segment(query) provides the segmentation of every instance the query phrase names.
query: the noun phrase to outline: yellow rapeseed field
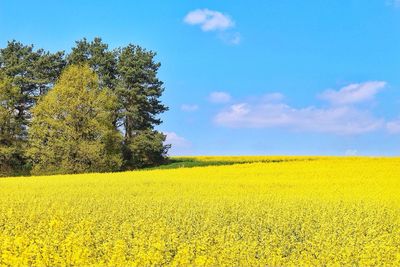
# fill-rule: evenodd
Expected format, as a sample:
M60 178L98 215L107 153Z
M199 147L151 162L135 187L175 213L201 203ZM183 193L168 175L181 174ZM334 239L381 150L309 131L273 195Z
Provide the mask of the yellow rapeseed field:
M121 173L8 178L0 179L0 266L87 266L91 265L108 266L160 265L255 266L263 265L294 266L302 265L353 266L400 266L400 158L268 157L200 157L195 160L212 161L246 161L250 163L218 166L137 171Z

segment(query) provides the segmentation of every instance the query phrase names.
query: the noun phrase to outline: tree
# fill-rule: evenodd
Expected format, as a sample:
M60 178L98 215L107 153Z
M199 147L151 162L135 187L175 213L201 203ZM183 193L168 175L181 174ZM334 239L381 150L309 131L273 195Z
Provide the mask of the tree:
M154 131L154 126L161 124L161 119L157 116L169 109L161 103L160 98L164 90L163 86L163 82L158 79L157 75L160 63L154 61L155 53L131 44L126 47L119 49L117 64L118 78L116 86L116 94L120 103L119 117L124 135L124 157L127 168L132 168L158 164L164 159L169 146L164 146L165 136L161 133Z
M53 87L55 82L65 65L65 62L63 58L64 54L63 52L58 52L53 54L49 52L45 52L43 49L33 50L33 46L27 46L15 41L10 41L5 49L0 49L0 68L4 74L6 76L12 79L13 85L19 88L21 98L18 99L17 112L18 117L24 121L24 127L29 123L27 121L30 117L30 108L34 106L39 97L47 93L48 90Z
M30 147L28 153L33 162L35 173L74 173L100 171L114 171L119 170L122 163L121 152L121 136L112 123L112 113L117 104L116 98L109 89L101 87L97 76L87 65L79 66L72 65L65 70L55 86L37 105L33 110L33 119L30 131Z
M52 53L46 52L42 49L34 50L32 46L27 46L15 41L8 42L6 48L0 49L0 70L1 74L0 97L0 121L1 165L3 170L8 169L8 174L12 174L25 164L25 151L30 120L31 118L31 109L40 97L46 93L51 88L58 77L65 64L63 52Z
M79 40L65 60L64 52L49 53L42 49L35 50L32 45L28 46L16 41L8 42L7 47L0 49L0 174L12 174L20 171L23 166L28 167L28 157L32 157L31 163L35 164L35 172L71 172L99 170L117 170L121 164L121 153L123 156L124 168L129 169L159 164L165 159L169 146L164 144L165 136L154 128L162 122L159 115L169 109L160 100L164 90L162 82L157 77L160 64L154 60L156 54L139 46L131 45L111 51L99 37L90 42L85 39ZM67 71L59 78L65 66L69 66ZM57 79L60 83L52 90Z
M117 77L116 63L116 59L115 52L109 50L107 44L103 43L101 38L97 37L92 41L90 42L85 38L81 40L77 41L75 47L72 48L72 52L67 56L67 61L68 65L79 65L86 64L99 76L100 87L105 87L113 91L114 91ZM115 128L118 128L118 123L119 117L118 110L120 109L117 105L113 113L113 124Z
M154 61L155 53L131 44L125 47L110 51L107 44L104 44L100 38L96 38L90 42L85 39L78 41L68 57L68 64L88 64L97 74L100 80L101 86L107 87L114 91L118 99L118 105L115 111L113 120L114 126L124 134L124 154L125 168L136 168L143 165L155 165L161 163L164 159L169 146L162 146L166 136L161 138L162 134L154 130L154 127L162 122L157 116L169 109L161 103L160 98L164 90L162 81L158 79L157 75L160 64ZM138 148L143 146L136 142L144 142L144 135L148 138L153 137L153 148L163 147L163 149L157 149L157 152L152 153L149 148L144 150L140 153L136 153ZM143 159L133 158L142 156L154 160L143 161L148 163L136 165ZM135 153L131 150L132 146L136 149ZM159 157L155 157L154 153L159 153ZM149 143L149 139L144 143Z
M23 149L21 140L23 131L21 122L17 120L16 109L18 101L21 97L19 88L12 85L12 79L7 77L2 73L0 73L0 176L9 175L21 170L23 163Z
M153 129L155 125L159 125L162 121L157 116L169 109L161 103L160 98L164 90L163 82L159 80L157 76L159 67L162 65L154 61L155 53L134 45L129 45L119 50L117 66L118 68L117 94L122 107L121 115L124 126L125 136L129 138L135 135L135 131L142 130Z
M72 48L72 52L68 55L67 60L69 65L80 64L88 64L92 69L98 76L100 81L100 85L106 87L110 89L114 89L115 85L115 81L117 73L116 68L116 60L114 51L108 51L108 45L102 42L102 38L96 37L93 41L89 42L85 38L76 42L76 46Z
M166 136L158 131L150 130L143 130L136 133L134 138L130 139L125 145L123 150L124 154L124 158L128 160L125 164L132 167L137 168L142 168L142 167L159 165L160 163L164 162L170 145L164 145L164 143Z

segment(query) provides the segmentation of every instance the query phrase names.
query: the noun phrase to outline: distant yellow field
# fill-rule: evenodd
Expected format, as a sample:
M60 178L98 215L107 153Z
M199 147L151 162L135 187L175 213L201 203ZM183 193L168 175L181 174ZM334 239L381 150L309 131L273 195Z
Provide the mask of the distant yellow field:
M247 161L251 163L217 166L139 171L109 174L94 174L0 179L0 266L25 266L77 266L99 265L103 266L164 265L216 265L239 266L274 265L284 266L311 265L347 266L354 265L377 265L400 266L400 158L258 157L197 157L201 161Z

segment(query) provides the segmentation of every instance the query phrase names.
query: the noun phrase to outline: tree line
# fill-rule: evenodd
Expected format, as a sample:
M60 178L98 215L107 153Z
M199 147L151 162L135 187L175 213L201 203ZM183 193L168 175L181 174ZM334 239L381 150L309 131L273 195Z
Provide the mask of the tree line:
M112 50L99 37L91 41L84 39L77 41L69 54L62 51L54 53L15 41L10 41L5 48L0 49L0 175L74 173L100 171L104 172L133 169L160 164L165 160L170 145L164 145L166 136L154 128L162 122L159 115L169 109L159 100L164 90L163 83L157 76L161 64L155 61L156 53L132 44Z

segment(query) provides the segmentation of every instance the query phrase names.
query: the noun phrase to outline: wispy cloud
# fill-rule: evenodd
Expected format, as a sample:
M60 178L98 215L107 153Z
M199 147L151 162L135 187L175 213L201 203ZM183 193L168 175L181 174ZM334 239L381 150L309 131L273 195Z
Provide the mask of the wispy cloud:
M348 156L356 156L358 154L358 150L354 149L348 149L345 151L345 155Z
M223 33L219 33L219 38L224 42L231 45L236 45L240 44L240 43L242 39L240 33L236 32L225 32Z
M231 95L229 93L220 91L215 91L217 92L212 92L209 96L209 101L213 103L226 103L230 102L231 98Z
M188 147L191 145L190 142L183 137L179 136L177 133L173 132L164 132L164 133L166 136L166 141L164 141L168 144L171 144L172 146L181 147Z
M237 45L241 42L241 36L239 32L234 31L235 23L231 17L227 14L218 11L212 10L206 8L204 9L199 9L191 11L185 16L183 21L188 25L199 26L202 31L207 32L216 31L218 32L217 36L224 42L228 44Z
M182 104L181 106L181 110L187 112L193 112L198 110L199 108L199 106L195 104Z
M219 125L236 128L263 128L284 127L299 131L305 131L331 133L342 135L346 135L359 134L373 131L378 129L382 126L383 121L374 117L368 112L349 107L334 107L326 109L311 107L297 109L285 104L274 104L262 103L254 104L243 103L232 105L226 110L219 113L215 118L215 122Z
M387 5L392 6L398 8L400 7L400 0L387 0L386 3Z
M355 135L374 131L383 128L385 122L383 119L375 117L368 109L364 109L351 105L352 104L372 99L376 92L386 84L383 82L368 82L361 84L355 84L349 85L337 91L332 90L322 98L326 100L332 105L322 108L311 106L301 108L293 107L283 102L283 95L277 93L266 95L256 100L236 103L226 107L214 117L214 122L220 126L236 128L286 128L296 131L302 131L328 133L340 135ZM343 99L339 100L339 94Z
M234 26L235 24L233 20L229 16L218 11L211 10L207 9L198 9L188 13L184 18L184 22L190 25L199 25L203 31L208 31L225 30Z
M386 86L386 82L382 81L371 81L363 83L356 83L348 85L344 87L339 90L328 90L324 92L320 95L320 98L328 101L333 104L338 105L345 105L359 103L369 101L373 99L378 92Z
M181 136L174 132L164 132L165 136L166 134L166 139L165 144L169 144L173 146L171 148L169 152L169 153L173 155L188 155L192 153L191 149L192 147L192 143L185 138Z
M396 120L387 122L386 127L388 132L392 134L400 134L400 119L398 120Z

